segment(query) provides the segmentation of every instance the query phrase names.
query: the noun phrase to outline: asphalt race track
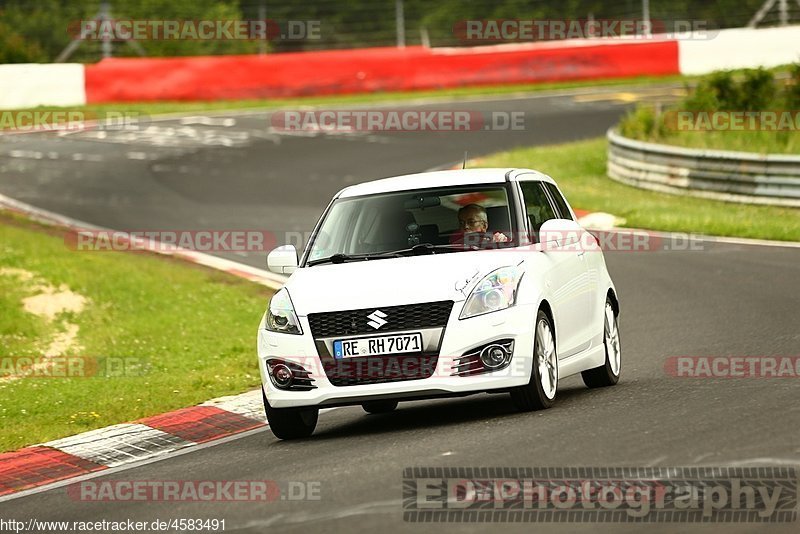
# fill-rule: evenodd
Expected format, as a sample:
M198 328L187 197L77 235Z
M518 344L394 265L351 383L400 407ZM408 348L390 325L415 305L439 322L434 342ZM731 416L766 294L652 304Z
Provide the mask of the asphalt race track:
M800 408L797 379L727 379L675 378L664 371L671 356L799 356L800 348L800 249L705 242L702 250L608 253L605 257L620 294L623 353L622 381L614 388L590 391L575 377L560 382L556 407L543 412L515 414L507 395L478 395L459 399L410 402L388 415L366 415L360 407L339 408L322 414L315 435L306 441L280 442L268 430L101 477L95 480L262 480L319 482L320 500L252 503L79 502L60 487L0 504L0 517L17 519L66 520L210 518L225 519L227 532L281 531L426 532L435 529L480 532L487 530L639 532L642 524L505 524L457 523L430 525L402 521L402 469L413 466L800 466ZM559 142L601 135L627 107L614 97L584 101L569 94L433 105L438 109L525 112L526 129L508 132L339 134L299 135L271 131L266 112L159 120L142 133L102 132L0 136L0 194L97 225L118 229L265 229L277 233L309 231L332 194L347 184L456 163L467 149L472 157L515 146ZM797 532L797 525L719 524L694 526L700 532ZM692 525L663 524L645 527L656 532L687 531ZM253 265L264 266L264 254L228 256ZM264 310L255 309L254 322Z

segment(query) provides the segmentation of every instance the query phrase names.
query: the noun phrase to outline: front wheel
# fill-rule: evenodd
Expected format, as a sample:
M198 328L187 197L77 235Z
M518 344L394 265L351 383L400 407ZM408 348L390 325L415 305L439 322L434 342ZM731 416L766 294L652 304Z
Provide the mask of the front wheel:
M270 429L277 438L284 440L303 438L311 436L313 433L317 424L319 411L318 408L275 408L271 407L262 390L262 395L267 419Z
M618 318L611 303L610 299L606 299L604 321L604 334L605 362L602 366L582 372L582 378L586 386L593 388L605 387L614 385L618 383L620 377L621 365L621 350L620 337L618 325Z
M532 366L531 377L528 384L515 388L511 392L512 401L519 411L529 411L545 409L551 407L555 398L558 379L558 361L555 340L550 320L545 312L540 309L537 314L535 330L534 347L534 360Z

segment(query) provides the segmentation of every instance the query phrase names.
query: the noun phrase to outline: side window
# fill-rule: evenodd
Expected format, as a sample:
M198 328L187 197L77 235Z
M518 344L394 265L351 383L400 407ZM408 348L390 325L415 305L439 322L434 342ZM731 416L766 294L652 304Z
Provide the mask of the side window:
M543 183L544 186L550 194L552 199L553 199L560 214L560 218L563 219L573 220L573 218L566 202L562 195L554 185L549 183Z
M537 233L545 221L557 218L547 197L541 183L537 181L521 181L520 185L523 193L528 221L532 232Z

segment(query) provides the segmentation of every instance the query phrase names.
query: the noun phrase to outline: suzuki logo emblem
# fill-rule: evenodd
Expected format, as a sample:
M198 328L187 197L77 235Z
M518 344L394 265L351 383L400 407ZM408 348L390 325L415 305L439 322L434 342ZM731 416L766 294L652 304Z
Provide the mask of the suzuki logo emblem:
M371 320L366 323L376 330L388 323L385 319L387 316L385 313L379 310L376 310L366 317Z

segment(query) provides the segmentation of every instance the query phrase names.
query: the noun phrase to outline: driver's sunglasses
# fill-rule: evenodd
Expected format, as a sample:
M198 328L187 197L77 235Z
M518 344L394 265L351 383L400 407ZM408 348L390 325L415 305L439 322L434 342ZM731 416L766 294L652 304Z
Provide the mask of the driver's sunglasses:
M462 228L467 228L476 226L487 223L482 219L466 219L468 220L459 219L459 226Z

